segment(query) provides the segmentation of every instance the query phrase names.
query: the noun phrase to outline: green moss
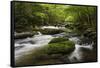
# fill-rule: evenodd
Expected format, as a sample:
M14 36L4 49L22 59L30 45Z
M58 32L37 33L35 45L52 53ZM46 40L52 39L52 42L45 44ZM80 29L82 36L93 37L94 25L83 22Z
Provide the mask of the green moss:
M51 43L46 46L45 48L45 52L48 54L67 54L73 51L75 47L75 44L71 41L66 41L62 42L56 43Z
M56 38L52 39L49 43L54 43L66 41L69 39L66 38Z

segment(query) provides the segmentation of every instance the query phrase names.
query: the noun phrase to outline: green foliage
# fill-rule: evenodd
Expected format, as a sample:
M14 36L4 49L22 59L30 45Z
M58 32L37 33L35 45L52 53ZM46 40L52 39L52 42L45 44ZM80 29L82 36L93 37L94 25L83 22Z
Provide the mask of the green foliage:
M96 24L96 7L90 6L69 6L69 8L65 9L66 12L68 16L67 18L67 22L69 19L69 21L73 21L74 22L73 24L74 26L72 27L77 29L75 30L81 31L79 32L84 33L82 32L89 28L92 28L92 30L95 30Z
M62 5L57 5L43 4L33 3L19 2L14 2L14 6L15 16L15 21L16 27L15 27L17 32L29 31L33 31L31 30L37 26L52 25L57 25L62 24L63 21L64 23L65 16L64 12L63 12L65 7Z
M59 42L68 41L68 39L66 38L61 38L63 37L59 38L55 38L53 39L48 43L55 43Z
M67 25L67 22L66 21L72 21L76 23L74 24L78 24L83 25L80 27L85 26L92 26L90 25L95 26L96 24L96 7L88 6L70 6L68 5L64 6L64 5L46 4L31 3L19 2L14 2L15 16L16 29L20 29L24 28L25 29L30 29L36 26L49 25L53 25L66 24L63 22L66 22ZM27 27L28 25L28 28Z

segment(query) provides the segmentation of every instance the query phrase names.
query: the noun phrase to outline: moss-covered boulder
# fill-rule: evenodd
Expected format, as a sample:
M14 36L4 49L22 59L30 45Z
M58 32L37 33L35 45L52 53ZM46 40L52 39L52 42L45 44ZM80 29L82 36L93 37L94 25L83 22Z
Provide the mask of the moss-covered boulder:
M45 47L45 52L48 54L68 54L74 50L75 49L75 45L72 41L68 41L67 39L67 41L55 43L51 43L46 46Z

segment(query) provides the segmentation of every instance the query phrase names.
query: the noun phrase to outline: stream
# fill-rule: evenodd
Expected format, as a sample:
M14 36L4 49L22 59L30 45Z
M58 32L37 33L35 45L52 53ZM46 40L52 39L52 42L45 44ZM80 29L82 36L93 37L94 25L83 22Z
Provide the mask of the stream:
M35 50L37 48L43 47L43 46L48 44L49 42L53 37L50 35L42 35L39 31L38 35L34 35L36 36L29 38L30 37L23 39L19 40L21 39L15 40L15 60L18 61L16 60L20 59L20 57L24 56L30 53L31 50Z
M32 50L36 50L34 49L40 48L48 44L50 40L56 37L61 37L65 35L65 33L63 33L52 35L43 35L39 32L38 31L38 35L34 35L33 37L28 37L24 39L16 39L15 42L15 57L16 63L18 61L23 57L28 55L31 51ZM80 41L79 37L75 36L71 36L70 35L69 40L74 42L75 44L75 49L68 57L70 61L70 62L74 63L72 62L81 62L85 61L84 58L86 58L88 53L90 53L93 49L93 45L92 47L93 43L93 42L89 44L85 43L87 44L81 44L81 46L78 42ZM83 56L86 54L86 57Z

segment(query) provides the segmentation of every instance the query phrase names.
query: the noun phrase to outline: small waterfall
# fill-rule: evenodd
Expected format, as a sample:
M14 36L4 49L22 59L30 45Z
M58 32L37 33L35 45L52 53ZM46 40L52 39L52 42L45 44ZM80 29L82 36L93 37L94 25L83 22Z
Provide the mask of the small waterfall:
M78 43L79 42L79 38L77 37L72 37L70 38L69 39L69 40L75 42L73 43Z
M94 45L93 41L91 44L83 44L81 47L92 50L93 48L93 43Z
M77 62L81 61L81 54L80 49L80 45L76 44L75 45L75 50L70 54L68 58L69 58L70 62Z
M93 41L91 44L84 44L80 45L77 43L81 40L77 37L73 37L69 38L69 40L74 42L75 44L75 49L68 57L71 63L72 62L82 62L82 57L83 51L80 49L84 48L90 50L94 49L93 48L93 43L94 45Z
M38 31L38 33L37 31L38 35L42 35L42 33Z

